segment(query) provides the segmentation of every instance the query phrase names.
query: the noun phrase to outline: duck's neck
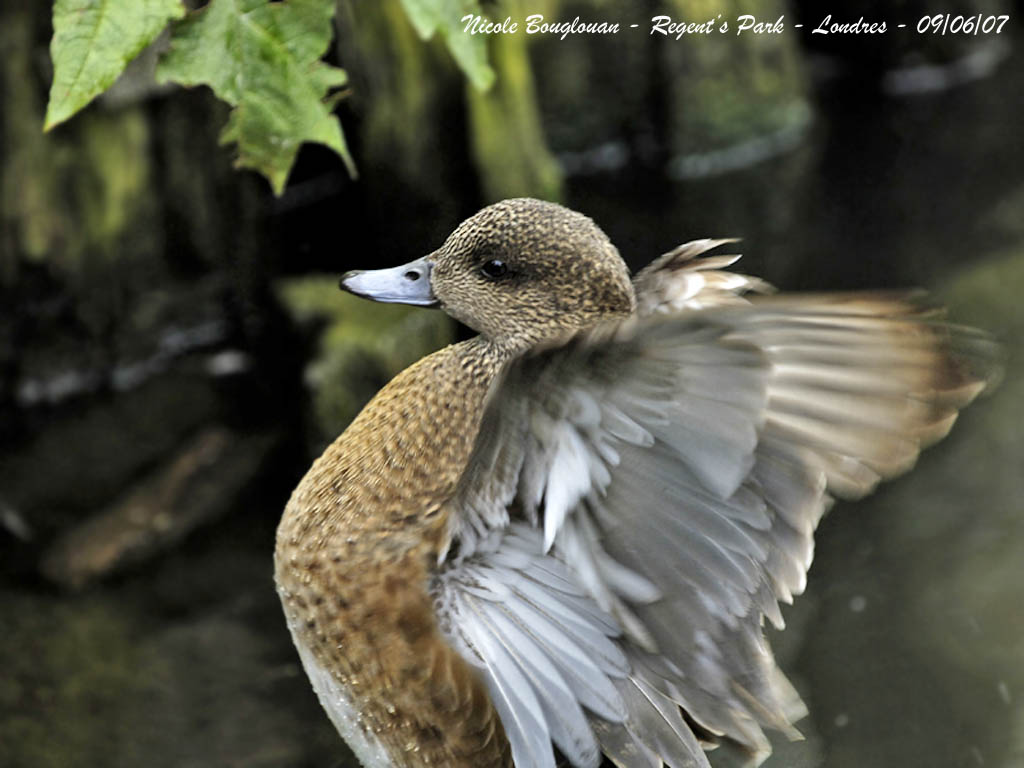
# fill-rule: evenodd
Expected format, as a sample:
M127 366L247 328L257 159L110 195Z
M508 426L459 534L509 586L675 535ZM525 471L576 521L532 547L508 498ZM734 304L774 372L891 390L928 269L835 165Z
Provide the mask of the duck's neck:
M449 499L472 450L489 389L514 350L478 337L442 349L401 372L369 402L360 414L314 464L292 495L278 537L287 532L292 546L340 548L348 558L357 558L367 550L379 557L384 550L401 550L422 544L425 529L444 534L444 503Z

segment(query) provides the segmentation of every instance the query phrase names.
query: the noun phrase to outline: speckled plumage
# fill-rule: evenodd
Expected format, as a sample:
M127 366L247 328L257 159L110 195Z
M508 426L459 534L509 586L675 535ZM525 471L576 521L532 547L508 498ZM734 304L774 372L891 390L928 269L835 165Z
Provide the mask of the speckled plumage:
M511 756L496 715L477 676L439 636L426 586L428 571L435 566L446 535L445 501L451 496L472 447L488 389L503 361L502 355L474 340L447 347L414 365L390 382L315 463L292 495L279 529L275 577L295 641L309 646L315 659L348 687L364 725L394 754L407 754L407 765L480 766L511 766Z
M445 507L469 459L489 390L508 358L542 338L632 311L635 302L627 270L610 242L590 220L578 214L556 220L551 228L529 225L547 218L551 205L533 200L491 207L456 229L444 246L453 254L491 242L531 253L543 291L527 290L511 281L503 306L467 279L456 263L437 267L438 294L449 313L488 334L441 350L402 372L378 394L315 463L291 496L278 532L275 577L295 641L309 646L315 659L348 686L365 725L391 753L404 755L402 766L437 765L472 768L513 765L500 722L477 676L438 633L426 582L448 542L450 513ZM566 302L568 293L583 298L573 306ZM472 307L472 318L458 311L461 306ZM598 290L582 291L590 279ZM547 288L563 284L564 292Z
M695 258L725 241L694 241L667 254L632 279L614 247L590 219L553 204L523 199L491 205L458 227L439 250L405 268L360 274L350 283L374 299L436 303L481 334L420 360L389 383L317 461L295 489L278 530L275 574L287 620L307 672L336 727L365 765L554 768L552 741L578 768L596 768L603 753L625 768L708 765L698 740L732 739L762 758L768 748L762 726L792 734L803 704L775 665L761 631L765 618L781 627L779 604L802 591L817 522L834 495L857 497L911 465L920 449L946 434L960 408L993 377L992 345L979 334L945 325L906 296L874 294L800 297L748 296L768 289L755 278L721 271L734 257Z

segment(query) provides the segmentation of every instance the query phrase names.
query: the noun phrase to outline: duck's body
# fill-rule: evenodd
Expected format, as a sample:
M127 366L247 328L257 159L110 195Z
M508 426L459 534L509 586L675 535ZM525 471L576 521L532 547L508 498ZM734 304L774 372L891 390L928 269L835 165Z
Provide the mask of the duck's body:
M980 390L986 375L962 368L950 339L987 362L983 342L928 319L905 297L863 296L744 300L759 281L715 270L724 260L693 258L717 243L704 240L673 251L631 280L616 251L589 219L552 204L517 199L492 206L466 222L431 256L400 269L348 275L342 286L378 300L436 304L481 332L478 338L442 349L403 372L383 389L309 471L292 495L278 532L275 572L289 627L322 704L365 766L553 767L552 740L577 768L596 768L603 752L621 766L707 766L699 740L727 737L763 755L767 748L761 725L790 731L803 706L772 660L760 630L765 617L781 625L777 602L802 591L815 525L833 493L856 496L910 465L921 447L946 433L958 408Z
M452 496L479 429L485 397L506 356L474 339L444 348L402 372L383 389L315 463L292 495L279 530L276 576L289 625L307 671L331 719L367 768L392 765L491 766L512 766L508 744L480 678L440 636L427 584L447 540L448 510L445 505Z

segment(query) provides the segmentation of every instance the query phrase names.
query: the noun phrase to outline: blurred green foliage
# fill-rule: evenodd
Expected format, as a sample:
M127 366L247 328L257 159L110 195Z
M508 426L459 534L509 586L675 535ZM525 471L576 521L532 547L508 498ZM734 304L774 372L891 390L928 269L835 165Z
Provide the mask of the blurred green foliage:
M217 96L234 107L220 140L239 144L238 166L255 169L268 178L276 194L281 194L300 145L307 141L326 145L342 157L352 174L355 170L337 118L332 115L331 90L344 86L348 80L344 71L320 61L332 39L333 0L292 0L287 3L268 3L264 0L217 0L174 27L169 50L157 67L158 82L175 82L188 86L209 85Z
M182 0L55 0L53 15L54 34L51 45L54 74L45 124L47 130L68 119L113 84L125 67L169 25L169 48L157 68L157 80L190 86L208 85L218 97L234 107L220 140L238 144L237 165L258 171L268 179L276 194L281 194L301 143L318 142L337 152L353 175L356 171L339 122L332 112L340 90L348 82L345 71L321 61L333 37L334 0L214 0L187 15ZM487 62L485 40L460 34L462 16L481 12L476 0L402 0L403 8L421 38L443 37L452 55L476 88L489 88L495 77Z
M481 36L461 34L463 26L461 20L464 16L480 14L479 4L474 0L400 0L404 11L421 38L425 40L432 38L435 33L440 33L453 57L477 89L486 90L493 84L495 76L487 62L486 40Z
M186 12L181 0L56 0L53 9L53 35L51 46L54 74L45 122L47 130L67 119L112 85L130 61L155 39L171 20L181 18Z

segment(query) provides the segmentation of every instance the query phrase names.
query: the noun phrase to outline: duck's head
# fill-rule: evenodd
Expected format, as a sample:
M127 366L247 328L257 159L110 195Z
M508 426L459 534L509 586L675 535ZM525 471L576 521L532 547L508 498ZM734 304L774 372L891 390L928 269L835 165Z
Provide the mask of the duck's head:
M604 318L631 314L636 300L627 268L607 236L588 217L553 203L525 198L501 201L482 210L459 225L439 249L421 259L390 269L348 272L341 280L342 289L377 301L436 306L496 343L532 343L570 330L592 326Z

